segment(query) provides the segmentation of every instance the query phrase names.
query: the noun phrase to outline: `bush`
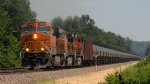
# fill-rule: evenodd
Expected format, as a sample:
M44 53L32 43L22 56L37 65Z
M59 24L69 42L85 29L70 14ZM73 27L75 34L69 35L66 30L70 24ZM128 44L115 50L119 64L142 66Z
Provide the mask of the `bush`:
M1 44L0 47L0 51L1 49L0 54L0 68L15 67L20 67L20 63L21 65L19 58L18 57L20 56L17 56L17 53L20 53L18 52L19 50L19 43L17 39L13 36L9 35L10 36L3 37L3 39L1 39L2 41L0 44Z
M119 84L124 83L124 79L123 81L122 76L121 74L123 73L119 72L115 72L115 74L109 74L106 78L107 83L110 84Z
M107 83L110 84L149 84L150 82L150 57L147 57L146 60L143 60L137 64L133 66L128 67L127 69L123 71L117 72L114 74L109 74L106 78Z

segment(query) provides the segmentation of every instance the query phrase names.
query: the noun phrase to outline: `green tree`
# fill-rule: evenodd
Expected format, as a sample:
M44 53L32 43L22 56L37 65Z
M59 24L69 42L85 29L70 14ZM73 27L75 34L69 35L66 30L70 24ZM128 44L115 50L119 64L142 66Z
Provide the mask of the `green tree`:
M72 17L70 16L68 17L64 20L64 29L72 33L76 33L75 34L80 32L78 31L80 28L80 17L76 16Z
M9 24L6 24L10 26L7 28L7 33L10 34L10 33L14 33L15 37L16 36L18 39L20 35L20 32L18 33L19 29L20 30L21 26L23 23L36 20L36 14L35 12L31 10L30 5L30 0L0 0L0 7L6 11L8 15L10 20ZM15 33L13 32L16 32L17 30L17 33Z
M149 45L146 52L146 56L150 56L150 45Z
M0 0L0 67L19 67L21 63L20 62L19 57L18 59L19 53L19 44L20 44L18 40L20 36L21 25L26 22L31 21L32 21L36 20L36 16L35 12L32 11L30 7L30 1L28 0ZM18 33L15 33L16 32Z
M131 52L131 50L132 40L128 38L125 38L125 42L124 40L125 44L125 50L129 52Z
M82 15L80 21L81 25L86 26L94 26L95 23L93 19L91 19L89 15Z
M9 19L6 11L4 11L1 7L0 10L0 37L4 37L2 36L6 33L5 29L7 28L7 24L9 24Z
M63 24L63 28L66 30L71 32L72 30L73 32L73 18L70 16L69 16L63 21L64 23Z
M64 26L63 27L64 22L63 24L63 19L62 18L58 16L59 17L54 18L51 23L55 26L58 27L63 28Z
M7 12L0 8L0 19L1 17L0 22L0 67L18 67L20 62L19 61L19 60L16 56L17 53L19 48L18 49L19 45L17 39L18 38L16 38L10 34L11 35L6 35L8 26L10 20L8 16Z
M18 50L19 52L19 47L18 49L19 46L17 38L11 35L9 35L0 40L2 41L0 44L1 44L0 51L0 67L6 67L4 68L9 67L19 67L20 65L21 64L19 58L15 55L19 53Z

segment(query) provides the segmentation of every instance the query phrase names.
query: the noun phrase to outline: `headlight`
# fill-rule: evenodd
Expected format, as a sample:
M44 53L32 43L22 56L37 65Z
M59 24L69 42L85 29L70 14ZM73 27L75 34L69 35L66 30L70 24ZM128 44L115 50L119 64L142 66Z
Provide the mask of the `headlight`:
M44 51L44 48L41 48L41 51Z
M29 50L29 48L26 48L27 53Z
M35 39L37 39L37 34L34 34L33 37Z

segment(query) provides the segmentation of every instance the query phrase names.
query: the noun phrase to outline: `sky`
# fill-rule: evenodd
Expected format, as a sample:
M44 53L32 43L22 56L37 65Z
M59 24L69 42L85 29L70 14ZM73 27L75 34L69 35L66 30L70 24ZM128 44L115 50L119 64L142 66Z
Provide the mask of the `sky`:
M83 14L87 14L96 22L96 26L97 26L107 32L107 31L111 31L124 37L128 37L135 41L150 41L150 0L30 0L31 2L31 6L32 10L36 12L38 20L43 21L47 21L49 22L54 18L58 16L65 18L68 16L80 16Z

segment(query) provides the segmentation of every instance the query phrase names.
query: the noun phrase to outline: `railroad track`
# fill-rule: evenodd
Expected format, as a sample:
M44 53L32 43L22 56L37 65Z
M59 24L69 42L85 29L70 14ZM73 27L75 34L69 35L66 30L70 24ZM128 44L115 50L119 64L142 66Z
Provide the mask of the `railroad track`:
M43 71L41 69L37 70L31 70L23 68L1 68L0 71L0 75L5 74L5 75L10 74L23 73L27 73L32 72Z
M6 74L15 73L19 73L27 71L27 69L21 68L1 68L0 70L0 74Z
M63 68L55 68L57 67L53 68L53 67L49 69L35 69L31 70L26 68L0 68L0 75L4 75L15 74L30 73L31 72L38 72L51 71L59 70L66 69L71 69L74 67L70 68L71 67Z
M51 71L61 70L68 69L82 68L88 67L92 67L90 66L86 66L82 67L62 67L64 68L60 67L62 68L58 67L54 67L56 68L52 67L49 69L35 69L31 70L26 68L0 68L0 75L4 75L15 74L30 73L31 72L38 72ZM110 64L101 64L103 65L107 65L116 64L120 64L118 63L112 63ZM97 65L100 66L102 65Z
M0 75L4 75L17 74L28 73L35 72L39 72L52 71L60 70L69 69L81 68L81 67L62 67L64 68L60 67L62 68L58 67L54 67L56 68L52 67L48 69L35 69L31 70L26 68L0 68ZM85 67L82 67L82 69L83 68Z

